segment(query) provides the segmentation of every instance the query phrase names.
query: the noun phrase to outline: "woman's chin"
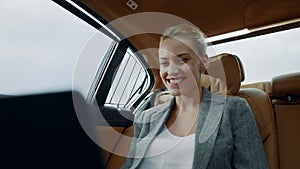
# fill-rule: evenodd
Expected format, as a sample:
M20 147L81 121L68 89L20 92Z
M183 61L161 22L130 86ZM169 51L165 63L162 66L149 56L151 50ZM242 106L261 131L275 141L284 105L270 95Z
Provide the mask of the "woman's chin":
M171 90L173 89L169 90L170 94L173 96L180 96L181 94L180 90Z
M198 93L199 95L199 88L193 88L184 90L182 89L176 89L172 88L174 89L169 89L170 94L174 96L180 96L193 97Z

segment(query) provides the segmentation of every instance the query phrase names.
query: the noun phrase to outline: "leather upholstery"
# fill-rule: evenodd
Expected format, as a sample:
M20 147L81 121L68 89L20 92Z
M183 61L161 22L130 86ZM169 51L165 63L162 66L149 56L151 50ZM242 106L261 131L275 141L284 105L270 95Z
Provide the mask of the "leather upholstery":
M219 91L225 94L230 95L235 95L239 91L241 84L241 82L243 82L245 78L244 69L239 58L237 56L226 53L222 53L224 54L217 55L213 57L209 58L209 64L207 72L208 75L215 78L219 79L221 81L217 82L212 80L211 82L212 86L211 85L212 91ZM221 86L220 83L224 83Z
M278 148L277 131L275 123L275 119L270 99L267 93L266 93L261 90L254 88L244 88L246 89L241 89L238 94L241 97L245 98L247 101L254 115L260 132L261 138L263 142L264 148L270 169L279 169Z
M272 95L275 97L286 96L287 94L292 95L300 95L300 72L295 73L286 74L278 76L277 76L272 79Z
M231 95L245 98L251 108L256 120L264 147L269 166L270 169L279 169L278 148L277 131L275 123L275 118L273 112L272 105L268 94L259 89L249 88L240 89L241 83L245 78L244 69L240 59L237 56L225 53L215 56L210 62L210 67L211 71L208 70L208 74L214 77L220 76L222 81L227 85L218 85L223 82L218 82L217 84L212 81L211 88L214 88L214 90L219 90L223 94L227 95ZM222 73L222 68L225 73Z
M299 147L300 138L299 134L300 126L300 73L294 73L277 76L272 79L272 89L273 97L272 102L274 106L275 111L278 134L279 151L280 169L298 169L300 165L300 160L299 156L300 152L300 145Z
M152 86L152 91L154 91L158 89L164 89L165 87L160 77L160 70L158 69L151 69L152 73L153 73L154 79L155 82L153 88Z
M126 159L127 158L122 155L119 154L127 154L128 151L130 146L131 141L132 140L127 138L133 136L133 126L130 127L125 129L123 134L124 135L119 138L118 143L115 147L115 148L109 159L109 160L107 163L107 168L110 169L117 169L121 168L121 167L124 163ZM114 153L116 154L113 154Z
M271 83L270 81L267 81L263 82L259 82L255 83L247 84L242 85L241 88L254 88L259 89L265 92L270 96L272 96L272 92Z

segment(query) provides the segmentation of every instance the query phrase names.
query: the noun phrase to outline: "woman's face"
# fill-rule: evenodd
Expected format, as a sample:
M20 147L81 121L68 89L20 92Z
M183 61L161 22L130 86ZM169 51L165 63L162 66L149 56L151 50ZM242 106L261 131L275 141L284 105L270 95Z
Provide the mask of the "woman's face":
M173 96L186 95L186 96L191 95L195 93L199 93L200 80L201 76L201 69L200 69L203 65L200 60L200 56L196 54L196 49L195 44L182 38L179 40L172 38L167 38L161 42L159 49L160 76L164 84Z

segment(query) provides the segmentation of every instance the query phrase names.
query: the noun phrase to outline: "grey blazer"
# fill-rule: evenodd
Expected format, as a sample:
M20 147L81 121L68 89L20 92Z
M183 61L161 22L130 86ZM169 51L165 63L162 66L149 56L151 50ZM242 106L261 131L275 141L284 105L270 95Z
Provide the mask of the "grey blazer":
M246 101L240 98L220 96L213 94L203 88L203 94L195 135L195 145L194 152L193 169L267 169L268 167L262 143L254 117ZM170 101L158 106L137 114L135 119L134 136L126 161L122 167L122 169L133 169L138 168L144 157L149 146L155 137L162 129L166 121L174 103L174 97Z

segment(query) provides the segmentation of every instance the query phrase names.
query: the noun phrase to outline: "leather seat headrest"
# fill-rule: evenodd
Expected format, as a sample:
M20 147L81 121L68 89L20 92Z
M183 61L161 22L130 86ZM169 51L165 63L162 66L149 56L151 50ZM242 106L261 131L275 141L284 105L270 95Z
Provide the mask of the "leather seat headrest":
M244 69L242 64L239 58L235 55L230 54L226 53L223 53L209 58L209 63L208 68L206 74L214 78L220 79L223 84L221 85L214 83L212 79L211 82L211 88L227 95L233 95L237 94L240 88L242 82L244 81L245 77Z
M292 95L300 95L300 72L295 73L286 74L278 76L272 78L271 87L272 85L272 94L275 98L276 97L286 96L287 94Z

